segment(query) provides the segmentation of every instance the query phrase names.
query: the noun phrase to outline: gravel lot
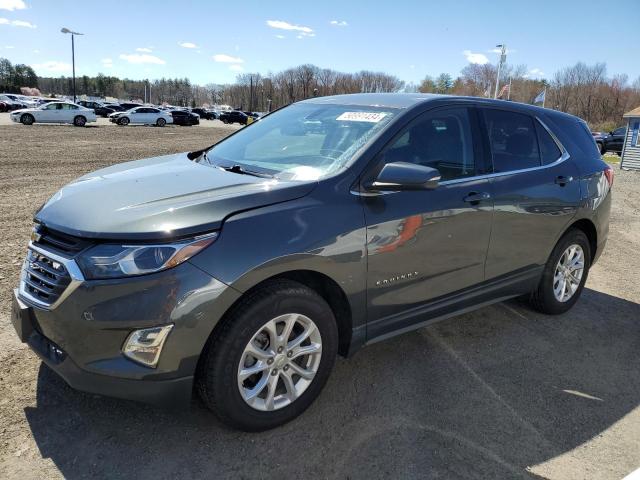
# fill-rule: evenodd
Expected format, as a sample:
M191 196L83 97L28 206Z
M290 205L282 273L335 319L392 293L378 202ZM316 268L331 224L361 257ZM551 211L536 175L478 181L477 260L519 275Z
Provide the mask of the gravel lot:
M497 478L618 479L640 467L640 254L640 173L617 171L610 238L606 251L592 271L582 298L571 312L557 318L541 315L516 302L495 305L368 347L349 360L339 360L328 384L318 401L299 419L277 430L251 435L225 429L195 398L189 411L171 412L74 391L38 361L37 357L17 341L9 320L10 297L25 250L34 210L63 184L82 174L116 162L205 147L228 133L231 127L193 128L115 127L102 123L96 128L6 125L6 115L0 117L0 240L4 248L0 282L0 479L56 478L195 478L297 478Z

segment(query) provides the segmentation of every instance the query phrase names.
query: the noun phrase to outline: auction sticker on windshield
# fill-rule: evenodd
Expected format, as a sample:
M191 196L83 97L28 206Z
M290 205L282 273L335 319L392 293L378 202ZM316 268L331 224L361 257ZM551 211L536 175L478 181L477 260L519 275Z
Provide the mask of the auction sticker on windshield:
M372 112L357 111L353 112L345 112L338 116L336 120L343 121L347 121L366 122L377 123L383 119L387 114L383 112Z

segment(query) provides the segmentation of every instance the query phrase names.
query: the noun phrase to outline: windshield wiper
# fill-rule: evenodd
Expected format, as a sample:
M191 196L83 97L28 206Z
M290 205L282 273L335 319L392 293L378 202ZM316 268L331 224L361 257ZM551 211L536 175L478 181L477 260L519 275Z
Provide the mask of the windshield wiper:
M266 178L273 178L273 176L265 173L244 169L241 165L234 165L230 167L218 166L218 167L226 171L238 174L249 175L257 177Z

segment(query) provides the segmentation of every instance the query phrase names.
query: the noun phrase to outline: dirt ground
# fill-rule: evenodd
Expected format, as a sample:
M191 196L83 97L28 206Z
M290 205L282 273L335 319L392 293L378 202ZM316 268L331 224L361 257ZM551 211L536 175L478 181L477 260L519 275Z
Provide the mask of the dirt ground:
M3 247L0 271L0 479L83 478L375 478L489 478L619 479L640 466L640 173L616 170L610 239L600 262L592 269L584 294L571 312L557 318L541 315L516 302L495 305L366 348L349 360L340 359L322 395L304 415L282 428L259 434L246 434L226 429L195 399L187 411L171 412L74 391L40 362L16 337L9 322L10 294L15 286L29 235L33 211L62 185L84 173L117 162L205 147L228 133L231 127L191 128L114 127L103 123L94 128L7 125L6 116L0 119L0 243Z

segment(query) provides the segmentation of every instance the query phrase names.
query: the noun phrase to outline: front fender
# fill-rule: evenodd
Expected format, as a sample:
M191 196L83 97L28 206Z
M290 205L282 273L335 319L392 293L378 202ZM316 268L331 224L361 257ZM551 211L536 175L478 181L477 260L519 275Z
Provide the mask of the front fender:
M320 187L312 193L302 198L233 215L225 221L219 237L214 244L190 260L196 266L240 292L244 292L267 279L289 272L298 271L313 271L329 277L343 290L351 306L353 327L363 325L366 317L366 232L362 208L357 197L350 195L329 195Z

